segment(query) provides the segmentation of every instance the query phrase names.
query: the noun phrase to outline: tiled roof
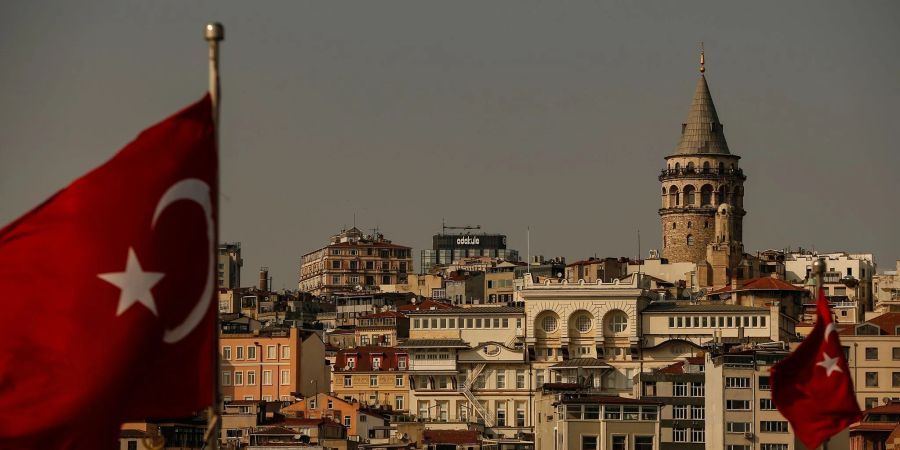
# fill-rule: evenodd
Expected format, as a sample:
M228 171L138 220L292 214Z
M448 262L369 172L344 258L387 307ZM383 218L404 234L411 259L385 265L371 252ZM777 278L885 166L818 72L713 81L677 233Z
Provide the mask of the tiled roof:
M408 339L400 343L397 347L402 348L466 348L470 347L462 340L460 339Z
M684 372L683 367L685 362L677 362L668 366L655 370L656 373L683 374Z
M893 401L882 405L870 408L864 411L865 415L874 414L900 414L900 402Z
M704 75L700 75L690 109L675 153L680 154L704 154L708 153L725 154L730 154L728 146L724 136L723 127L719 119Z
M456 307L447 303L440 302L432 299L425 299L424 301L414 304L412 303L400 306L397 309L402 312L425 310L438 309L456 309Z
M297 434L296 431L284 427L278 426L271 426L269 427L263 428L253 432L250 434L256 435L279 436L293 436Z
M431 445L448 444L463 445L480 443L479 434L478 430L442 430L426 429L424 432L424 439L425 443Z
M692 312L702 313L707 312L759 312L768 311L768 308L746 306L742 305L719 303L681 304L669 301L662 301L658 302L653 302L641 312L650 313Z
M857 324L853 324L839 325L840 330L838 331L843 335L856 335L856 330L860 325L871 324L881 329L881 335L886 335L897 336L897 327L900 327L900 312L889 312Z
M735 290L736 292L760 290L793 291L801 292L806 290L792 284L776 278L768 277L763 277L746 280L741 287ZM731 292L732 290L731 286L727 285L722 288L711 291L710 294L715 294Z
M472 315L495 314L524 314L524 307L516 306L475 306L468 308L455 308L448 310L427 310L409 311L408 315L437 314Z
M384 312L375 313L364 316L358 317L358 319L368 319L379 318L390 317L401 318L406 316L404 314L398 311L382 311Z
M399 359L408 359L407 351L393 347L366 346L340 350L337 355L334 366L335 372L369 372L373 371L372 357L377 356L381 358L379 371L397 371L399 368ZM355 357L354 369L347 369L347 357Z
M611 367L605 361L595 358L576 358L563 361L551 366L551 369L556 368L604 368Z

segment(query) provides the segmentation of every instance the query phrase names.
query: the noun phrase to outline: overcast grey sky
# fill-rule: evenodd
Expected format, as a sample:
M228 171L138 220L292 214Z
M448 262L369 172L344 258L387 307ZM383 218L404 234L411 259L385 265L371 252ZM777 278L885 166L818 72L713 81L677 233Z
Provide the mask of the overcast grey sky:
M13 220L86 171L108 159L141 130L201 97L206 88L206 49L201 26L216 19L227 26L222 59L222 239L243 242L245 284L254 284L258 266L270 266L275 287L296 287L298 258L356 219L361 229L378 226L388 238L419 250L428 246L443 217L450 224L481 224L487 232L503 232L524 255L526 227L532 228L532 254L573 257L636 255L636 229L640 228L644 249L660 247L658 172L676 145L697 78L698 41L705 41L709 83L732 152L739 154L746 174L745 248L750 251L788 246L875 253L880 272L900 257L898 197L900 160L900 5L896 2L482 2L347 2L24 1L0 2L0 223Z

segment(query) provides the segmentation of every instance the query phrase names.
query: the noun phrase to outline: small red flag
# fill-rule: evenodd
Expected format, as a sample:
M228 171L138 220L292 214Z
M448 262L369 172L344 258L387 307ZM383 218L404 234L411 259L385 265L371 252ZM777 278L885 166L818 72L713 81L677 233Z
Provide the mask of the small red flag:
M791 424L798 438L809 448L816 448L824 441L860 419L862 415L855 396L852 379L840 341L836 323L832 319L824 291L820 289L817 304L817 321L812 331L794 352L771 368L772 399L778 410Z
M0 231L0 284L3 294L3 323L0 327L0 448L116 448L121 422L153 416L185 416L212 404L214 391L215 263L217 192L217 156L210 100L209 96L147 130L106 163L82 177Z

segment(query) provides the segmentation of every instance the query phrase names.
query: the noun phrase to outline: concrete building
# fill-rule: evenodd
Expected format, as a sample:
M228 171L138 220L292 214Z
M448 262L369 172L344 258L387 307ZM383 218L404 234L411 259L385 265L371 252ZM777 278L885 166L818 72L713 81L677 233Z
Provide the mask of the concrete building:
M770 350L747 350L739 353L707 354L705 366L705 409L706 449L714 450L759 449L770 449L791 450L804 448L795 437L793 430L788 422L777 410L772 402L769 369L776 363L788 355L788 351ZM677 432L674 436L674 442L691 442L690 437L682 438Z
M397 345L399 339L406 339L409 335L409 319L401 312L391 310L360 317L358 323L354 330L355 336L355 341L360 347L371 346L380 346L389 347Z
M661 403L659 443L660 450L702 450L706 448L705 422L706 418L705 407L705 356L689 358L658 369L640 374L639 391L639 398L647 400Z
M900 312L900 260L895 261L896 266L895 270L887 270L880 274L873 276L873 291L875 306L875 310L880 313L889 312Z
M472 233L460 234L446 234L446 227L441 234L433 235L433 245L431 249L421 250L421 273L430 273L435 266L446 266L466 258L486 257L492 259L498 259L515 262L519 260L518 251L507 248L507 239L505 235L499 234L476 234ZM477 228L465 227L469 231Z
M446 295L441 293L444 287L444 280L441 275L429 274L408 274L406 283L400 284L391 284L393 285L382 284L378 286L378 291L385 292L410 293L418 297L440 298L444 298Z
M396 412L405 412L410 408L410 388L408 384L409 356L408 352L396 348L370 347L362 346L338 351L333 373L334 377L330 390L334 396L351 403L355 402L367 407L381 408Z
M572 263L566 265L565 276L568 282L573 283L583 280L587 283L595 283L599 281L606 283L612 282L614 279L618 279L628 274L628 267L630 260L626 258L602 258L590 257L590 258Z
M217 286L221 288L234 289L239 289L241 286L241 270L243 263L241 255L241 245L239 241L232 243L224 243L219 245L217 256Z
M701 51L701 71L686 122L682 124L680 140L674 152L666 157L666 167L659 176L661 187L661 206L659 210L662 225L663 257L672 262L687 262L698 263L708 259L707 246L713 244L724 245L734 241L739 246L743 236L743 218L746 213L743 208L744 184L746 177L738 164L740 157L731 153L725 138L723 125L719 120L704 73L703 56ZM721 216L723 204L728 213L730 222L730 234L725 241L716 231L717 216Z
M355 326L359 324L359 318L384 311L395 310L399 307L410 303L415 296L410 293L388 293L371 291L373 292L337 293L331 297L335 308L335 326Z
M872 311L874 307L873 280L876 270L876 266L872 254L853 254L845 252L822 253L816 254L804 250L787 253L785 261L785 281L801 286L806 286L813 262L819 257L825 257L827 268L824 279L825 295L829 297L830 302L854 302L858 304L861 312Z
M866 410L861 421L849 426L849 450L900 450L900 402L893 401L884 405L871 408Z
M563 394L556 404L556 411L546 419L553 428L542 427L535 449L543 450L576 449L585 450L616 449L651 450L660 449L659 438L660 432L659 403L654 401L601 395L569 395Z
M327 386L327 375L328 369L324 362L324 343L317 333L292 328L288 329L268 329L250 333L240 333L220 334L219 341L222 397L225 402L237 400L291 401L296 393L311 395L317 386L324 390Z
M896 400L900 400L900 313L892 312L880 315L858 324L842 324L839 329L841 343L844 348L860 408L867 409Z
M445 287L446 297L453 306L477 305L487 303L485 293L485 287L486 285L484 272L455 272L448 275L445 279Z
M407 276L412 270L411 248L393 243L381 234L366 234L354 227L331 237L329 245L302 256L299 273L299 289L320 296L328 296L336 292L347 292L362 288L373 288L377 285L403 284L407 282Z

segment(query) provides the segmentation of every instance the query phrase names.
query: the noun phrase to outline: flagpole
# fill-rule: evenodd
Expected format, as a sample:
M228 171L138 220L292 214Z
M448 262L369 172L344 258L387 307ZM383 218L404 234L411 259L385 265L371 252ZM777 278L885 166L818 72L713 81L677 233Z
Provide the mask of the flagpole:
M205 26L204 35L209 47L208 59L209 65L209 89L212 105L212 112L215 129L214 134L218 153L219 140L220 134L219 130L220 90L218 67L219 51L219 42L224 40L224 28L222 24L217 22L210 22ZM213 391L213 403L209 408L207 433L206 440L210 449L218 450L221 434L220 388L219 334L220 326L219 321L218 308L216 308L213 335L213 350L214 354L213 361L213 372L214 376ZM215 198L215 216L216 236L217 242L219 234L219 199ZM218 195L219 189L219 171L217 158L215 194ZM215 248L218 249L218 241Z
M824 281L824 276L826 269L826 260L822 257L818 257L812 264L811 271L815 279L815 293L813 297L817 300L819 297L819 293L822 292ZM821 445L822 450L828 450L829 439L825 439Z

